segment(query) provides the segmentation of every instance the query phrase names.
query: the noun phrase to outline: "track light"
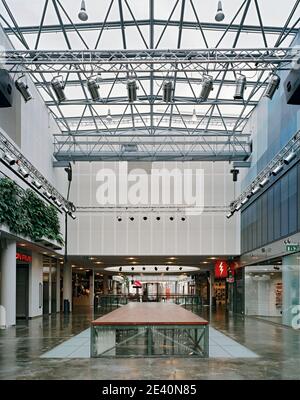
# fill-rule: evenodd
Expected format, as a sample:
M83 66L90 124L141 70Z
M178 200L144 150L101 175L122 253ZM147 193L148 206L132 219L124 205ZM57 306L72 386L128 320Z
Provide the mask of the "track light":
M69 212L69 216L74 220L76 220L76 216L71 212Z
M264 178L259 184L259 185L262 189L265 185L266 186L270 179L269 175L268 177Z
M264 95L264 97L266 97L272 100L274 95L276 91L279 87L281 79L277 74L272 74L269 79L269 81L266 89Z
M233 211L231 212L225 216L227 217L225 218L229 219L233 216L234 212Z
M78 17L81 21L85 21L84 22L88 20L88 15L86 11L86 7L85 2L84 0L81 3L81 9L78 15Z
M166 103L170 103L172 100L173 85L171 81L167 81L163 83L163 93L162 97L164 102Z
M20 166L18 169L18 171L23 177L24 178L28 178L29 176L29 172L24 168Z
M247 79L246 81L246 76L242 75L240 75L237 77L236 84L236 89L234 97L235 100L240 100L244 99L244 93L246 89Z
M253 196L254 195L259 192L260 188L260 186L258 185L254 187L251 192L252 192Z
M159 268L155 267L155 271L158 271L158 269Z
M119 272L122 272L122 267L120 267L119 270Z
M63 206L62 209L65 213L68 213L69 211L69 209L65 206Z
M52 195L49 191L45 190L44 189L43 194L49 199L51 199Z
M144 221L147 221L148 218L145 216L143 218Z
M181 219L182 222L185 222L186 220L185 216L184 218L183 216Z
M183 268L181 267L179 269L181 272Z
M56 96L59 103L60 103L66 100L65 92L64 91L64 87L62 79L59 79L62 77L55 77L51 82L51 86Z
M213 80L211 76L205 75L203 77L202 87L200 96L200 100L202 101L206 101L208 98L210 94L210 93L213 89Z
M235 210L238 211L242 208L242 203L240 203L236 206Z
M223 12L222 6L222 2L220 0L218 3L218 8L217 13L215 17L215 20L218 22L220 22L224 20L225 16Z
M111 111L109 108L108 111L106 118L107 123L111 123L113 119L112 120Z
M15 86L18 91L19 91L26 103L32 99L32 96L29 90L29 88L27 84L21 80L20 80L22 77L15 82Z
M42 184L38 181L33 179L31 183L33 183L31 184L37 188L37 189L41 189L42 188Z
M296 157L296 153L293 151L284 159L284 163L287 165L289 165Z
M272 172L273 175L275 176L279 174L282 170L283 168L283 164L279 164Z
M62 205L62 203L57 199L56 198L55 203L58 207L61 207Z
M117 218L118 222L122 222L122 218L120 217Z
M99 89L100 87L97 81L97 77L92 77L88 80L87 85L88 89L91 96L94 102L98 101L100 100L100 96Z
M170 221L174 221L174 217L170 217Z
M160 217L156 217L156 220L159 221L162 219Z
M166 271L168 272L169 271L169 267L166 267Z
M128 80L127 84L127 88L128 100L130 103L135 102L137 99L137 84L135 80Z
M250 198L246 197L242 200L241 204L244 205L250 200L248 199Z
M129 217L130 221L134 221L134 217L130 217L130 219Z
M134 271L134 267L131 267L131 270Z
M16 164L17 160L14 158L8 153L4 153L3 158L5 158L3 159L7 161L9 165L14 166L12 165Z

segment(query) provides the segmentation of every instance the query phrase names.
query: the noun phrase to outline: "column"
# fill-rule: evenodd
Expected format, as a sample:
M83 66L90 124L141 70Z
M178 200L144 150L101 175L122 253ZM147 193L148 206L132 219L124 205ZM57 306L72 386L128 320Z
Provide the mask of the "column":
M3 248L1 250L1 257L0 261L1 269L1 285L0 310L0 326L5 327L12 326L16 324L16 242L14 241L5 240Z
M43 315L43 304L42 291L41 287L43 284L43 258L41 254L34 252L32 254L32 262L31 267L29 270L29 317L33 318L34 317Z
M63 276L63 300L68 300L70 305L70 313L72 310L72 266L70 263L66 263L68 264L64 265Z
M61 308L61 303L60 305L61 299L60 283L61 273L61 265L59 260L57 263L57 269L56 286L56 308L57 312L60 312Z
M288 256L283 257L282 266L282 290L283 294L282 313L282 320L283 324L290 326L298 326L300 302L300 266L299 253Z
M90 297L90 306L94 306L94 283L95 275L94 270L92 270L92 274L89 279L89 283Z
M108 275L104 275L103 278L103 291L106 296L108 293Z

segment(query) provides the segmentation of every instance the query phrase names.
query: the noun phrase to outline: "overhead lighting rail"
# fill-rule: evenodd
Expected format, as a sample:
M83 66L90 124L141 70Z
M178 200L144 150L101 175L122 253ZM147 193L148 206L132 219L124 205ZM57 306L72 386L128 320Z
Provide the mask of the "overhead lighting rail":
M273 159L266 167L257 177L242 193L235 201L231 203L230 207L231 211L227 216L228 220L230 218L238 211L248 202L250 198L260 192L270 181L272 176L277 176L280 172L284 170L284 167L290 164L297 156L300 151L300 129L287 144Z
M61 212L67 213L71 218L76 219L74 212L77 210L74 204L66 200L49 182L20 152L15 145L10 142L7 137L0 132L0 161L30 186L44 198Z

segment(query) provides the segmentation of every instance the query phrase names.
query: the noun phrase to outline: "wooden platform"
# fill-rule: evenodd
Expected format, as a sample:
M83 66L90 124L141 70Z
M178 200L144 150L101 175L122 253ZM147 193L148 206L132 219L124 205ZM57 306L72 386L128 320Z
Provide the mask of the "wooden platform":
M157 325L208 325L208 321L205 320L191 312L186 310L180 306L172 303L142 303L132 302L104 316L92 321L92 326L134 326Z

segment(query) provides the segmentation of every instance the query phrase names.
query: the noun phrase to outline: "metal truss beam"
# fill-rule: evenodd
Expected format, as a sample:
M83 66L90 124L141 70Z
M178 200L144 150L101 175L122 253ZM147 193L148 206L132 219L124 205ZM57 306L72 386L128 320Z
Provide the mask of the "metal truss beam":
M88 23L64 24L66 32L74 32L76 28L79 31L98 31L103 28L108 29L115 29L120 28L120 21L112 21ZM202 29L210 31L225 31L229 25L220 23L201 22ZM137 25L142 26L149 26L151 21L148 19L137 19L136 21L130 20L124 20L124 27L132 27ZM39 26L20 26L19 30L23 35L36 34L39 32ZM61 31L61 26L57 24L50 25L43 25L43 33L56 33ZM266 34L280 34L282 30L282 27L270 26L264 26L264 30ZM243 31L249 33L260 33L261 30L260 26L252 25L243 25ZM183 21L182 24L183 29L199 29L197 22L189 21ZM155 26L165 26L167 22L166 20L154 19L152 23ZM229 28L229 32L238 32L240 25L238 24L232 24ZM180 21L176 20L167 21L169 26L177 27L180 25ZM15 33L12 27L6 27L5 32L9 35L13 35ZM290 28L290 34L295 35L298 33L298 28Z
M92 73L126 73L130 72L139 73L144 72L148 73L157 72L163 73L167 71L172 72L185 72L234 71L260 70L267 71L277 69L290 69L290 65L296 57L300 57L300 48L293 48L243 49L231 48L227 49L173 50L125 50L111 51L91 50L73 51L12 51L0 52L0 62L7 65L11 71L38 73L64 73L68 74L77 72Z

